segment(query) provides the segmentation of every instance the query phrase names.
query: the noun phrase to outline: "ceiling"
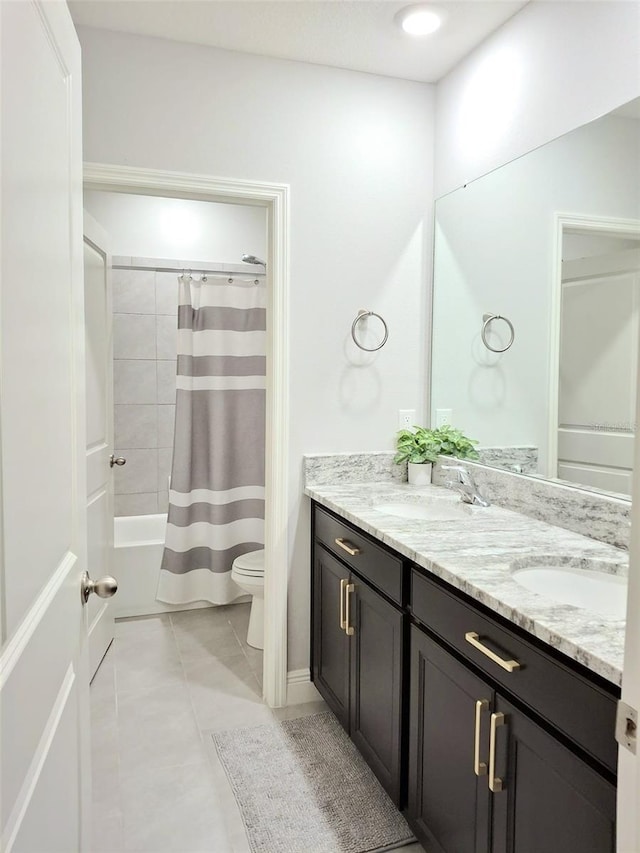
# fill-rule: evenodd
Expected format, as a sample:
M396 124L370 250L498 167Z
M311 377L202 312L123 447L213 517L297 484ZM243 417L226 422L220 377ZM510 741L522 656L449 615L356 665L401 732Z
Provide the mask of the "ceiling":
M444 23L434 35L418 38L406 35L394 21L395 13L413 2L381 2L377 0L70 0L69 4L75 24L216 47L266 56L296 60L423 82L436 82L491 33L525 5L528 0L442 0L428 4L430 8L442 12Z

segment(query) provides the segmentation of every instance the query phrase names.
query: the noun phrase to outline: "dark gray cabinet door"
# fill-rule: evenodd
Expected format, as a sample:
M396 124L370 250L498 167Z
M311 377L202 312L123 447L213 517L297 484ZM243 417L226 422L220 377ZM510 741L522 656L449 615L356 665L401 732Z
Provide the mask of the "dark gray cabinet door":
M479 739L479 759L486 765L488 761L489 729L488 723L493 699L493 690L419 629L411 627L411 638L408 817L428 853L486 853L489 849L489 821L491 804L486 775L475 775L474 764L476 702L486 700L487 704L478 714L480 724ZM548 853L543 847L535 853Z
M355 633L351 636L351 675L350 734L357 747L395 803L399 806L401 793L402 667L403 613L356 576L352 574L351 582L354 588L349 601L350 621Z
M496 775L503 780L503 790L493 794L493 853L615 853L615 788L571 751L498 695L495 712L504 714L504 724L496 729Z
M314 549L313 621L314 629L313 656L313 676L314 684L343 726L348 730L349 726L349 638L340 624L342 588L341 581L349 581L349 570L317 544Z

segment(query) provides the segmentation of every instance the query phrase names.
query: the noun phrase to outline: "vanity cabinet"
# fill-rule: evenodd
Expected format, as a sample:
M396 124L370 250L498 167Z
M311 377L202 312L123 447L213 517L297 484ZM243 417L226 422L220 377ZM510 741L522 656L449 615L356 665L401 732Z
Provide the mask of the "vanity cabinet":
M441 640L415 624L411 628L408 818L430 853L613 853L615 849L615 787L604 765L600 771L591 759L603 745L591 742L579 725L570 726L568 716L587 719L587 728L608 730L613 750L614 700L590 684L581 684L583 702L577 705L573 691L580 677L570 671L555 673L556 661L539 659L539 650L518 645L522 658L513 654L515 635L452 596L430 580L414 570L412 604L413 615L424 620L427 601L438 614L436 625L445 636ZM533 708L544 711L559 701L568 711L562 720L576 740L576 728L582 741L580 750L574 748L554 722L540 718ZM523 706L521 696L533 676L540 687L541 694ZM558 696L547 695L561 684L562 676L569 680ZM462 645L468 645L480 665L476 666ZM503 687L511 676L511 692ZM608 748L601 757L608 761ZM454 647L464 654L462 660Z
M491 853L537 853L543 849L546 853L615 853L616 788L588 764L498 693L490 710L504 723L496 731L496 747L495 772L502 782L502 789L492 794L493 813Z
M376 589L373 580L393 595L401 596L402 563L398 558L317 507L313 553L313 622L312 671L314 684L346 730L396 805L401 803L403 766L401 745L403 696L403 634L405 618L400 606Z
M398 807L403 809L412 828L429 853L614 853L617 750L615 738L616 688L420 567L414 566L364 531L314 503L312 546L312 678L318 689Z
M485 701L487 710L493 694L485 683L420 630L412 625L411 631L409 758L408 815L414 830L431 853L486 853L489 844L490 798L486 777L476 775L473 768L474 755L476 702ZM486 763L488 732L485 723L477 755L484 758Z
M314 549L313 616L313 682L344 728L349 730L350 639L345 630L343 617L345 602L345 586L351 576L348 569L320 546Z

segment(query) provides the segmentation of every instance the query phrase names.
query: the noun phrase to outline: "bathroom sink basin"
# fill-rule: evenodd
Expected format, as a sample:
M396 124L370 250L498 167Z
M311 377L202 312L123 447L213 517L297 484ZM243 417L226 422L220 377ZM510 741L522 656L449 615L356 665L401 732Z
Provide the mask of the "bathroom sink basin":
M590 610L602 616L614 619L622 619L626 618L627 577L607 571L597 571L598 561L593 560L586 563L592 568L584 568L561 564L530 565L516 570L511 574L514 580L529 591L546 596L560 603Z
M442 520L457 520L471 515L471 507L458 501L446 500L435 500L418 503L392 503L376 505L372 508L377 512L406 519L416 519L437 521Z

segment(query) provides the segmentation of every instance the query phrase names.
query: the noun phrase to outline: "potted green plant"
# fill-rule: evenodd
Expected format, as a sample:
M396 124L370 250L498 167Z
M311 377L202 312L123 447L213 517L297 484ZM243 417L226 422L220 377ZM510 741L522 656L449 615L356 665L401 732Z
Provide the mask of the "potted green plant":
M478 442L470 439L459 430L446 424L434 429L416 426L411 430L401 429L397 434L395 464L407 462L409 483L416 485L424 485L431 482L432 465L440 455L452 456L461 459L478 459L478 454L474 446Z

